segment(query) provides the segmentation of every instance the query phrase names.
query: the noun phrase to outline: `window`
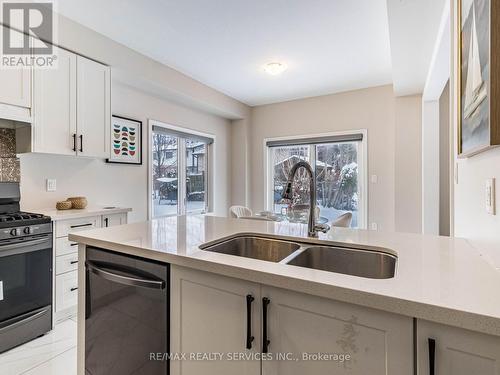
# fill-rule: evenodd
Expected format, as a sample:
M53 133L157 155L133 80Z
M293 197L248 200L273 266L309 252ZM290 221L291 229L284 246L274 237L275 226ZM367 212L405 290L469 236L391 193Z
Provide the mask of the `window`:
M209 207L208 196L208 186L209 154L210 146L214 143L213 139L197 133L189 133L177 128L154 122L151 128L151 161L150 165L151 187L151 196L150 200L151 216L155 217L207 212Z
M267 140L268 169L267 196L267 209L277 213L284 214L297 207L307 208L309 204L309 177L306 171L300 168L294 180L294 197L292 202L283 201L281 196L292 166L301 160L307 161L313 168L315 172L317 204L320 210L320 216L330 223L343 213L351 212L353 216L351 228L366 227L366 203L363 198L367 194L363 191L365 187L364 168L364 162L366 136L361 133L357 134L328 135L330 136L300 138L288 140Z

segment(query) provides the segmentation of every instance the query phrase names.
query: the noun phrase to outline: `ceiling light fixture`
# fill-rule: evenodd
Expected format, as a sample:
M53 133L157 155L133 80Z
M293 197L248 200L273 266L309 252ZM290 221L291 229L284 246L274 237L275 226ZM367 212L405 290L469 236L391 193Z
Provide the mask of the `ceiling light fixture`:
M283 63L275 62L270 62L264 66L264 69L268 74L273 75L278 75L282 73L287 69L287 65Z

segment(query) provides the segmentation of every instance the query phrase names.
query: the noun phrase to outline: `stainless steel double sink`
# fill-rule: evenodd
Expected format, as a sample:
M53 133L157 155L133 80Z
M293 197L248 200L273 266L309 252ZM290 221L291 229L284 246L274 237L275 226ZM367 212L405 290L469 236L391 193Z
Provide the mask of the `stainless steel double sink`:
M239 235L234 237L200 246L202 250L250 258L301 267L375 279L386 279L394 277L397 257L386 252L376 250L302 243L288 240L270 238L253 235Z

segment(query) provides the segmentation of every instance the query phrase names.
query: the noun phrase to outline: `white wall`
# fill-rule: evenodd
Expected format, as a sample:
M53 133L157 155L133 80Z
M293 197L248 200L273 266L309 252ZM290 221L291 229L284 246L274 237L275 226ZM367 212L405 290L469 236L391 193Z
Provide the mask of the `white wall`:
M372 88L257 107L252 109L251 144L251 201L253 210L262 210L265 204L263 142L264 138L312 134L359 129L368 129L368 161L369 175L377 174L379 183L369 185L368 219L370 223L377 222L379 230L394 231L395 225L396 189L404 189L405 187L396 185L395 146L395 137L396 107L400 105L399 100L395 100L392 85ZM406 108L399 112L398 119L400 131L404 131L405 126L409 127L410 134L417 132L420 126L419 118L420 100L401 101ZM414 180L418 186L420 179L414 170L410 169L400 178ZM418 202L421 191L417 188L409 192L409 199ZM413 221L418 212L406 212L404 216ZM412 152L415 147L415 158L418 159L420 154L418 148L410 145ZM405 171L407 162L403 162L398 169ZM413 159L408 162L411 166L418 162ZM399 220L406 220L398 216Z
M450 236L450 161L452 154L452 149L450 146L450 107L449 84L446 84L439 101L440 132L439 137L440 138L439 153L440 164L439 169L439 183L440 187L439 196L439 235Z
M412 95L414 96L398 97L395 100L396 104L395 109L395 133L396 131L395 152L395 230L399 232L404 232L421 233L422 229L422 133L422 114L421 105L422 99L420 95Z
M53 207L56 201L70 196L81 195L87 196L91 204L131 206L134 210L130 215L131 221L147 220L147 155L143 153L143 166L110 165L101 160L74 157L37 154L26 154L21 156L21 187L23 209L32 209ZM147 94L130 87L114 83L112 90L112 113L143 121L143 150L146 144L148 118L216 135L216 144L214 190L218 192L215 196L214 209L217 214L226 215L231 199L230 180L230 122L220 117L191 109ZM57 192L45 192L45 178L57 178Z
M453 47L451 53L453 63L450 84L450 91L453 95L451 103L452 122L454 134L454 142L455 146L454 159L457 164L456 177L456 182L452 190L454 195L453 220L454 233L456 237L467 238L478 251L500 270L500 219L498 202L500 198L499 190L500 176L500 148L488 150L467 159L457 159L457 130L459 86L457 78L458 64L456 49L459 44L457 28L457 0L450 0L453 18L452 26ZM491 215L486 212L485 205L485 179L495 177L497 186L496 193L496 205L497 215Z

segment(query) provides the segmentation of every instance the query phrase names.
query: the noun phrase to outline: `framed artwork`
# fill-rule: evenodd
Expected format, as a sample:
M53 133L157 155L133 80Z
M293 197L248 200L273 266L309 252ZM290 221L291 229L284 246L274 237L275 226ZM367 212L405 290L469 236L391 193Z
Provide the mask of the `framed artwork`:
M127 118L119 116L113 115L111 122L110 149L110 157L105 161L109 163L132 164L142 164L142 122L137 120Z
M500 5L497 0L458 0L459 8L459 65L459 86L460 90L459 107L458 151L459 157L468 157L500 144L500 108L498 103L500 86L500 44L500 29L498 25L500 18Z

